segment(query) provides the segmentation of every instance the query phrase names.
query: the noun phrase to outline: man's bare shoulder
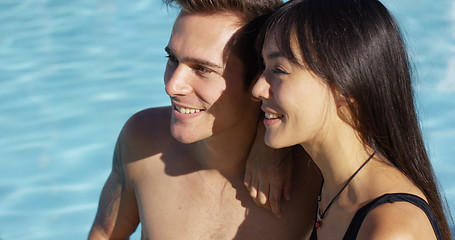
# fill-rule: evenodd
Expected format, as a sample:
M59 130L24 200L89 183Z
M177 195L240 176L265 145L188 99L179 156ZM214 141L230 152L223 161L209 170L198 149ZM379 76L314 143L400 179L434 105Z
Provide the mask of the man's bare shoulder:
M170 125L171 107L158 107L156 108L151 108L143 110L133 115L125 124L119 137L119 141L122 151L123 164L127 164L139 160L151 157L163 152L171 145L177 141L172 136L170 132Z
M122 132L120 136L122 141L125 141L129 144L133 144L138 147L144 144L152 144L161 143L165 140L172 138L169 130L170 116L170 107L159 107L157 108L151 108L143 110L137 113L130 117L123 127Z
M136 138L147 137L147 138L151 135L169 135L169 126L171 110L169 106L165 107L149 108L136 113L128 119L122 131L125 136L126 137L132 138L128 140L133 140Z
M145 170L155 172L154 177L162 176L159 173L170 175L185 173L190 171L196 167L195 161L189 161L190 157L188 151L191 147L190 144L184 144L176 140L172 135L170 129L171 107L161 107L157 108L151 108L143 110L133 115L126 123L119 137L120 151L122 162L126 170L126 175L132 177L137 180L142 175L138 173ZM146 177L150 177L149 173Z

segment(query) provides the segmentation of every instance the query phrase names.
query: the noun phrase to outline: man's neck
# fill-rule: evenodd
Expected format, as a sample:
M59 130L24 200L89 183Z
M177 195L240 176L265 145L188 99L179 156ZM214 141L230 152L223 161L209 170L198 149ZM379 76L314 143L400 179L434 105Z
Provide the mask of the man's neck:
M203 168L216 170L218 171L227 178L234 177L238 175L243 174L247 158L256 133L257 125L259 117L259 111L258 114L245 119L233 128L201 141L192 144L196 157L202 166Z

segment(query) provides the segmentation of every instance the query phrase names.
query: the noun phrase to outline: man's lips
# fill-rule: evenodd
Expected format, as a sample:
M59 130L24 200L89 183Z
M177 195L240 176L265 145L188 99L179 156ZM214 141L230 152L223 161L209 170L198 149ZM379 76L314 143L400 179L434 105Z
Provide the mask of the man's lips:
M180 106L176 104L174 104L174 109L183 114L191 114L198 113L205 110L201 109L198 109L186 107Z

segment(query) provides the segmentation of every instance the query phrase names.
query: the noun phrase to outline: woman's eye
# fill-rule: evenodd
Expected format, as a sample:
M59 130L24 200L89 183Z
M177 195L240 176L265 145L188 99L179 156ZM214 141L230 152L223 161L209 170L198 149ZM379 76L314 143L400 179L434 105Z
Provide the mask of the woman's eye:
M278 74L287 74L289 73L284 70L280 68L276 67L277 68L273 68L272 71L273 73Z

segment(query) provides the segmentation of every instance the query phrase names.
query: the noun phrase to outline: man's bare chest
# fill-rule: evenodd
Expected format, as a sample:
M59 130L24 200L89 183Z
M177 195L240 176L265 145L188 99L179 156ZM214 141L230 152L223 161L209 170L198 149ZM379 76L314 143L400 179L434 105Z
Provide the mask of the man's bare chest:
M288 211L284 218L278 219L268 211L258 206L253 202L241 180L234 182L209 174L205 174L197 171L175 176L165 174L165 171L158 172L147 171L149 174L143 176L133 183L144 239L246 239L250 240L259 239L300 239L303 233L301 222L301 217L305 215L296 211ZM295 206L302 204L295 202Z
M175 179L163 181L159 186L155 184L152 190L148 188L144 185L135 189L143 232L151 239L234 239L237 230L244 220L247 209L242 205L242 201L236 197L236 190L231 187L228 183L224 186L212 186L206 182L196 181L189 176L179 179Z

